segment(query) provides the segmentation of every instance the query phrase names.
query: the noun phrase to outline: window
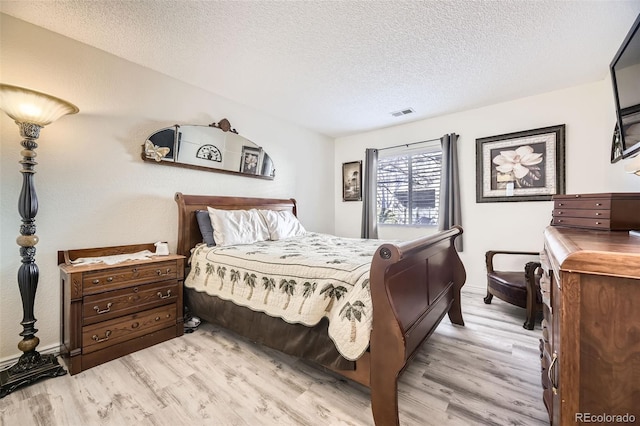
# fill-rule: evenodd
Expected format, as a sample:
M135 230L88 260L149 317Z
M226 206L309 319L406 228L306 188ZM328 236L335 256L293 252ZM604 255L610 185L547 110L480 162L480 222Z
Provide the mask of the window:
M387 154L383 152L379 154L377 173L377 211L379 224L386 224L420 226L438 225L439 200L442 160L442 152L439 142L415 148L404 148L400 151L395 150Z

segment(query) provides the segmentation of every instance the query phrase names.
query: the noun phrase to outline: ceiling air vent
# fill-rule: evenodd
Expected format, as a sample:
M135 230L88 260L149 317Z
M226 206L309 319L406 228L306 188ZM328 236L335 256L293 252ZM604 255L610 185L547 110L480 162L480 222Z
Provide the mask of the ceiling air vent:
M393 112L390 114L395 117L400 117L409 114L415 113L415 111L411 108L407 108L399 111Z

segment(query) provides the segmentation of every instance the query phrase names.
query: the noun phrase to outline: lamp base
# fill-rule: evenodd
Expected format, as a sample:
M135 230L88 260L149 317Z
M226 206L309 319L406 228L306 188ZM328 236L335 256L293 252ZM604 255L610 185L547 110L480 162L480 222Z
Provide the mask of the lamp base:
M42 355L34 350L23 354L17 363L10 367L0 372L0 398L4 397L18 388L32 383L41 379L65 375L67 372L59 363L56 357L52 354Z

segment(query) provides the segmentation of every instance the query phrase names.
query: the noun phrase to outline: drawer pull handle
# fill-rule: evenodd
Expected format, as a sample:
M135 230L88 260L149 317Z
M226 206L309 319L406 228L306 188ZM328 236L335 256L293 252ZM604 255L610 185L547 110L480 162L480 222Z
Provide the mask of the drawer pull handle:
M139 322L136 322L132 324L131 327L131 328L135 329L139 327L140 323L139 325Z
M107 330L105 333L105 337L104 338L100 338L96 335L94 335L93 334L92 339L98 343L103 342L108 340L110 335L111 335L111 330Z
M562 219L558 219L557 222L560 223L564 221Z
M93 309L95 310L97 314L101 314L106 313L110 311L110 307L112 306L112 302L108 302L106 306L106 309L102 310L100 310L99 306L95 305Z
M158 315L155 319L155 321L159 321L160 319L160 318Z
M91 282L94 284L99 284L100 282L100 280L99 279L95 279Z
M564 214L562 213L564 212L560 211L556 213L559 215Z
M162 299L166 299L171 297L171 290L168 290L166 295L164 295L160 292L157 293L157 296Z
M550 365L547 371L547 375L549 382L552 386L552 391L554 395L557 395L557 385L554 383L553 378L553 368L557 362L558 357L556 352L554 352L552 356L552 360Z
M557 204L560 206L561 206L565 205L562 203Z
M105 280L108 282L112 282L113 281L113 277L109 277Z
M600 225L602 223L598 221L595 222L596 225Z
M156 270L157 275L159 276L168 275L170 273L171 269L172 268L167 268L165 273L162 273L162 271L160 269Z
M595 203L596 206L602 206L602 204L600 203Z
M596 216L600 216L602 214L598 212L595 213Z

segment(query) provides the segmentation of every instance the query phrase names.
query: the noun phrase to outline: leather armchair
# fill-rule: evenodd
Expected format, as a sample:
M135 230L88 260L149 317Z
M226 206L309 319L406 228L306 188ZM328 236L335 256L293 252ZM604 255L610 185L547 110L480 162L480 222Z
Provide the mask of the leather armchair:
M542 299L539 280L542 273L540 267L540 262L531 261L526 263L521 271L503 271L495 270L493 263L494 256L499 255L533 256L539 256L538 252L507 251L499 250L486 251L487 285L487 294L484 300L485 304L490 304L494 295L507 303L526 309L526 319L523 325L524 329L533 330L537 314L542 311Z

